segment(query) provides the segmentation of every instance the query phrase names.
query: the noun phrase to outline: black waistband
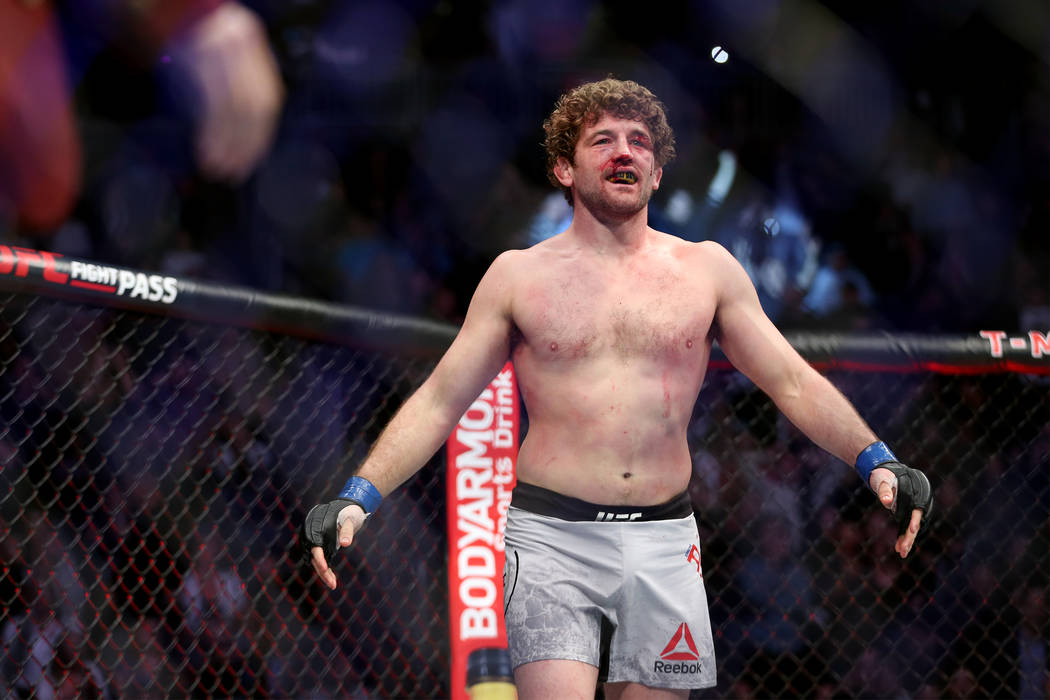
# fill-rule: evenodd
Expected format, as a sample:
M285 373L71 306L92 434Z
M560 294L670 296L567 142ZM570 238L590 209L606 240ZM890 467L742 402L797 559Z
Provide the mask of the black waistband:
M513 492L511 506L534 513L569 521L646 521L678 519L692 515L693 511L688 494L684 492L661 504L649 506L613 505L595 504L527 483L517 482Z

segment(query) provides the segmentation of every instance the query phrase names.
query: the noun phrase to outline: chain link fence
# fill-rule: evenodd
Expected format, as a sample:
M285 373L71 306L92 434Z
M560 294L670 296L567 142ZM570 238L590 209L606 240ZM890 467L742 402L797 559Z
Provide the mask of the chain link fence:
M1016 374L947 374L829 371L825 374L848 396L901 458L926 471L935 487L934 519L907 560L901 561L893 549L897 527L852 471L823 452L783 419L769 400L729 371L712 374L703 389L695 432L693 499L705 547L704 566L720 665L720 686L710 697L993 698L1049 696L1047 590L1050 579L1050 399L1046 379ZM1041 652L1043 658L1033 662L1025 653Z
M341 586L333 593L319 585L294 549L297 528L311 503L336 492L401 401L426 377L450 331L426 347L375 342L376 333L361 333L369 344L306 338L317 329L306 324L299 335L249 328L282 326L269 321L231 325L55 299L20 290L0 294L0 525L0 624L3 641L1 693L7 697L447 697L449 693L443 452L388 499L363 536L337 563ZM690 434L694 455L693 499L704 545L703 562L719 656L719 687L696 697L753 696L857 697L1024 696L1039 681L1025 654L1047 638L1050 399L1045 376L1016 372L963 373L827 368L827 373L901 457L927 471L936 489L935 520L910 558L902 563L893 552L894 527L851 471L814 447L781 418L773 406L732 370L717 363L704 386Z

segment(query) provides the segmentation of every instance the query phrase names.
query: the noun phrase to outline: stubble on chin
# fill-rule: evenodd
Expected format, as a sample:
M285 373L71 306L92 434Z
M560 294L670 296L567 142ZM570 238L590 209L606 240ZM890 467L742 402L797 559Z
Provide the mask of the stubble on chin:
M596 192L580 192L580 203L584 206L601 222L608 223L624 221L636 215L646 207L651 198L653 189L639 189L637 197L629 200L623 197L611 197L600 191Z

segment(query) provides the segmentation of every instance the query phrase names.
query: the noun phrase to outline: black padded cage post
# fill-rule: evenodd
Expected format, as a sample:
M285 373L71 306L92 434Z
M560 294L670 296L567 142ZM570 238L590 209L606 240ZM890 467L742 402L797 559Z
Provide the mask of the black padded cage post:
M443 451L386 501L363 537L335 563L341 584L333 593L322 587L295 551L296 531L308 507L335 494L398 406L424 380L456 332L448 325L66 258L42 251L0 246L0 559L0 634L3 644L0 692L13 698L74 688L82 696L445 697L449 696ZM964 336L790 334L791 343L839 387L904 461L928 471L937 493L936 518L911 557L902 563L892 551L892 524L850 469L814 447L716 352L689 430L695 471L690 490L702 535L704 572L719 657L719 688L696 696L719 697L747 690L762 695L812 695L822 688L854 696L914 695L970 687L990 696L1017 694L1032 675L1018 660L1035 632L1045 632L1050 422L1046 333L991 331Z

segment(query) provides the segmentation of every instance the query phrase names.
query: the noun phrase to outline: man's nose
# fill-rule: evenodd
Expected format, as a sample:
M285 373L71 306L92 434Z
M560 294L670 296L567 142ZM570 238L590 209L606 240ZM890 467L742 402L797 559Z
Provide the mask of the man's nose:
M625 137L615 140L615 158L618 160L622 160L626 159L629 160L633 157L628 139Z

